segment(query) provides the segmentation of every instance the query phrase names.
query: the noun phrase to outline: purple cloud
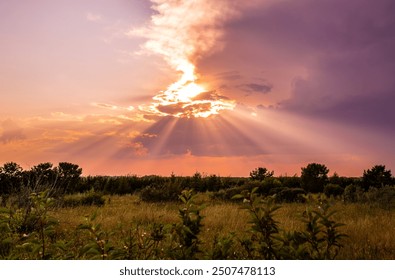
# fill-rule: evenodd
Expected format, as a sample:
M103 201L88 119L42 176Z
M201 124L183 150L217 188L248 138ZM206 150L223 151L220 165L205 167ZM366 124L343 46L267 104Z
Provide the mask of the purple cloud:
M369 1L365 0L323 0L319 1L311 0L293 1L289 0L258 6L245 17L231 23L228 27L229 32L235 31L227 36L227 41L235 41L239 48L229 49L232 57L242 56L244 61L249 62L252 69L258 69L260 66L270 73L271 69L304 69L304 71L294 72L292 80L281 80L273 83L273 88L278 88L278 83L292 83L292 88L288 97L273 104L281 110L309 116L323 118L359 126L372 126L389 130L395 119L395 111L392 107L395 102L395 52L395 2L390 0ZM249 48L261 46L261 52L249 51ZM250 39L250 45L242 42Z

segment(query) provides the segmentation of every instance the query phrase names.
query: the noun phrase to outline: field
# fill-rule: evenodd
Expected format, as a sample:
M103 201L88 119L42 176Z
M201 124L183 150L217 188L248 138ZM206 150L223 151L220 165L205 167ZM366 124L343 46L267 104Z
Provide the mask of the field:
M338 222L346 224L338 230L349 236L342 241L343 248L339 252L337 259L395 259L395 237L392 233L395 229L395 211L390 211L361 203L347 204L337 200L332 208L337 211L335 218ZM97 212L96 223L100 223L104 231L111 232L123 225L127 228L134 228L138 225L143 228L149 228L153 224L173 224L178 222L178 210L180 203L171 202L161 203L149 203L140 201L138 197L133 195L125 196L107 196L105 205L99 208L92 206L81 206L73 208L58 209L50 214L60 220L61 230L66 232L76 228L80 224L84 222L84 217L90 216L93 212ZM202 246L202 251L210 251L214 239L219 236L224 236L233 232L238 236L248 236L249 221L249 214L245 209L241 209L239 204L234 203L211 200L208 194L199 194L196 199L200 203L204 203L206 207L202 210L203 226L200 235ZM274 216L284 230L302 230L304 225L301 220L301 215L306 208L306 204L290 203L284 203Z
M50 163L44 163L25 171L17 163L6 163L0 170L0 259L381 259L395 259L395 181L390 171L383 166L376 166L364 173L361 178L327 177L328 169L320 164L309 164L300 177L274 177L273 172L263 168L257 168L250 173L250 178L231 178L197 173L192 176L129 176L113 177L107 176L81 177L82 169L72 163L60 163L56 168Z

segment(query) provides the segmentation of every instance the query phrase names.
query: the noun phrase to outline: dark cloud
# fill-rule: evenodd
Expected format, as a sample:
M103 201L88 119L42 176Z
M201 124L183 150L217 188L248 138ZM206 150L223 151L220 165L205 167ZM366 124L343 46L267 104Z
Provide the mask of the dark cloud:
M242 79L242 75L237 71L225 71L227 72L222 72L215 75L218 78L222 80L227 80L232 81Z
M276 104L281 110L309 116L313 118L318 117L362 127L369 126L389 130L395 119L395 111L391 108L395 102L395 51L395 2L391 0L351 0L347 1L337 0L303 0L297 1L285 0L257 7L241 20L232 22L228 29L234 31L227 39L238 37L238 50L245 61L251 61L251 67L261 64L268 70L284 67L291 69L304 69L294 73L293 86L290 97ZM247 51L250 46L241 44L249 38L254 38L255 46L261 46L262 52Z
M26 137L24 133L22 128L19 127L14 121L10 120L6 120L1 123L2 129L2 133L0 133L0 142L4 144L6 144L15 141L25 139Z
M251 83L247 83L249 84L244 84L239 86L239 88L249 93L258 93L265 94L269 93L272 90L273 86L271 85L265 84Z
M172 115L182 112L183 114L185 111L183 107L185 106L185 103L181 103L180 101L180 103L164 105L157 105L156 108L160 112Z

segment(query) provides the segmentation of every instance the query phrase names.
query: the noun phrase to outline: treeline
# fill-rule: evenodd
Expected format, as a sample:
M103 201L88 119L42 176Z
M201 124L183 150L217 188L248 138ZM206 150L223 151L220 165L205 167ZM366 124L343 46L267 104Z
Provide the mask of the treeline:
M82 176L82 169L76 164L61 161L56 167L51 163L41 163L27 170L23 170L21 166L14 162L9 162L0 167L0 195L3 206L11 194L38 192L46 190L55 198L69 194L90 192L106 195L121 195L138 193L143 201L170 201L177 200L180 192L186 189L192 189L198 192L212 192L213 198L228 200L236 194L257 188L257 193L264 196L275 195L277 202L303 202L305 193L323 193L329 196L343 196L345 200L352 201L359 199L365 193L369 191L385 190L389 188L391 193L394 188L395 180L391 173L391 170L387 170L384 165L377 165L364 171L361 177L354 178L338 176L335 172L332 176L328 176L329 170L324 164L313 163L301 168L301 176L274 176L274 172L263 167L259 167L251 171L249 178L222 177L215 175L205 175L197 172L192 176L177 176L173 174L167 177L154 175L146 176L131 175L127 176Z

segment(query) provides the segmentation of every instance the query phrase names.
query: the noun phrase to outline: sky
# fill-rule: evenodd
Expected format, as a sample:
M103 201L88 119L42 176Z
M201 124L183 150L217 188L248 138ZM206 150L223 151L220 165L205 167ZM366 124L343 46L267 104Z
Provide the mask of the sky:
M171 175L192 175L196 172L226 176L247 176L255 167L266 167L278 176L300 174L301 168L312 162L325 164L331 171L343 176L361 176L364 171L377 164L382 164L395 171L395 51L395 2L391 0L253 0L249 1L223 0L36 0L0 1L0 164L13 161L28 169L42 162L71 162L81 166L85 175Z

